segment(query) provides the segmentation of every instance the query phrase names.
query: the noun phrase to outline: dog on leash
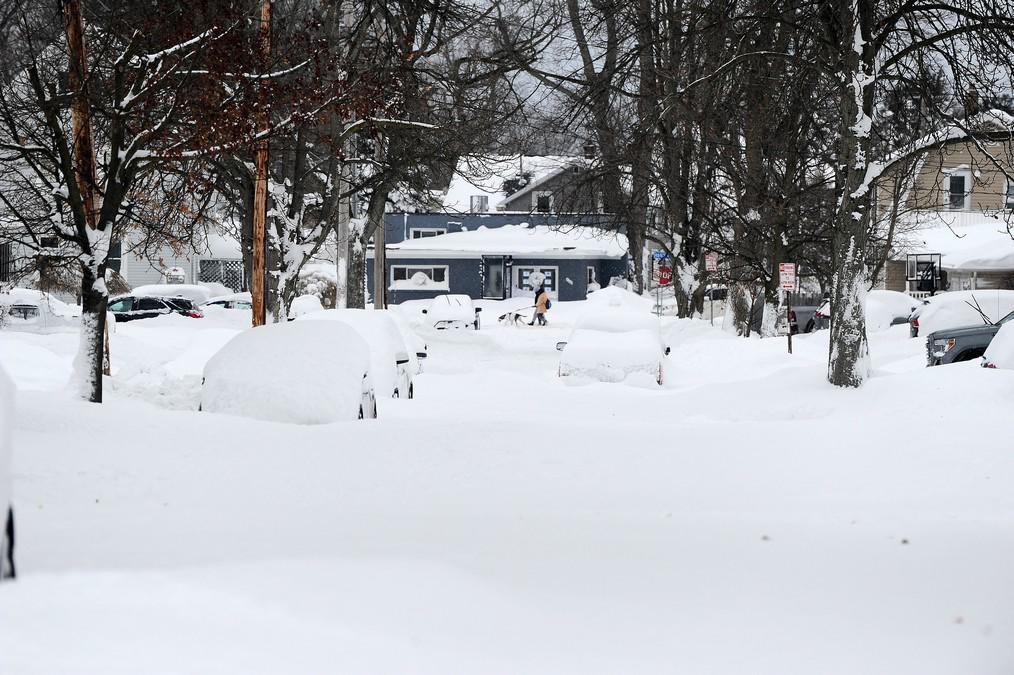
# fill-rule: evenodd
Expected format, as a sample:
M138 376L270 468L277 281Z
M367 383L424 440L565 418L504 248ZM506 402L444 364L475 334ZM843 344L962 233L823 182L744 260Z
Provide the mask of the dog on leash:
M523 312L530 308L525 308L525 310L508 312L500 316L498 320L502 325L511 326L527 325L529 318Z

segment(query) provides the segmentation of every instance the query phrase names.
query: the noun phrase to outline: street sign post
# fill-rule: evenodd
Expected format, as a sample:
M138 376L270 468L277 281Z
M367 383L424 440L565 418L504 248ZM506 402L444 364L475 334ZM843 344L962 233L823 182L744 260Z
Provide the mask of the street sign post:
M792 316L791 303L789 292L795 290L797 286L796 267L795 263L779 263L779 277L780 287L785 294L786 302L786 319L788 328L787 335L788 354L792 354L792 333L791 318Z

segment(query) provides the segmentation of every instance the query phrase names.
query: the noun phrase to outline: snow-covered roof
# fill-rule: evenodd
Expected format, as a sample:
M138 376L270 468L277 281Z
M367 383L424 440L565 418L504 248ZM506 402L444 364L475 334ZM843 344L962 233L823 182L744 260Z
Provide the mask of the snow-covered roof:
M503 189L504 182L525 173L529 175L528 181L516 194L521 194L570 166L588 161L578 157L553 155L541 156L515 155L507 156L478 156L471 155L460 158L443 200L443 209L448 212L469 213L471 205L471 196L484 196L488 198L487 211L494 212L501 207L507 196Z
M1014 117L1004 111L996 109L989 109L965 120L961 124L955 123L948 124L900 148L886 156L882 164L885 168L900 160L912 157L936 145L950 141L970 140L974 136L987 136L992 134L1005 133L1010 134L1014 133Z
M980 212L958 212L937 211L918 213L917 227L899 237L897 246L901 254L928 253L938 253L942 255L941 264L945 269L971 271L993 271L1014 270L1014 240L1003 217L996 217Z
M622 234L591 227L577 226L560 229L547 226L530 226L522 224L490 228L482 226L473 231L456 232L432 237L408 240L387 246L388 257L397 258L446 256L453 257L468 257L472 255L512 255L584 258L588 257L621 258L627 253L627 239Z

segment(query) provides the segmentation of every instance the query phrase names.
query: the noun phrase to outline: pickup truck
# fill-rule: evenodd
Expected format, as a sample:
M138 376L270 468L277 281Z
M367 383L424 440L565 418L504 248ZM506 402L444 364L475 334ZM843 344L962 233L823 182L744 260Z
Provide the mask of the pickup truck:
M927 366L934 366L969 361L981 357L1002 325L1014 319L1014 312L1011 312L995 323L938 330L928 335L926 343L927 353Z

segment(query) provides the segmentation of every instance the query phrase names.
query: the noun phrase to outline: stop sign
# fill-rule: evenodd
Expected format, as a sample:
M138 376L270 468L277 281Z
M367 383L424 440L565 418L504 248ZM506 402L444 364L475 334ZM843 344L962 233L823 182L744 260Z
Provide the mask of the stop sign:
M660 266L658 272L658 281L659 285L664 286L669 285L672 281L672 268L668 266Z

